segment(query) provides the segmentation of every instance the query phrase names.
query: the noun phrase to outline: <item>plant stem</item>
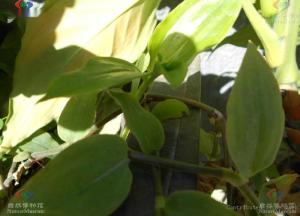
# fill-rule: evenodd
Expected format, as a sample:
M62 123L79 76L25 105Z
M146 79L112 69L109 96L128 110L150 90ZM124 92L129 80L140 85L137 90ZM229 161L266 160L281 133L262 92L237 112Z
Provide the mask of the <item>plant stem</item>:
M156 79L157 75L154 73L153 72L150 76L146 77L145 78L143 82L136 93L135 92L135 96L139 101L143 96L144 94L147 90L150 84Z
M224 119L223 115L221 112L214 108L208 105L192 99L181 97L168 95L158 94L147 93L146 95L146 99L148 100L161 101L168 99L174 99L179 100L188 105L195 108L202 110L206 112L212 117L223 119Z
M260 205L259 201L255 194L247 184L245 184L236 188L238 188L238 189L244 197L247 197L247 201L248 201L253 205L259 207Z
M282 46L279 37L266 21L258 12L255 8L250 0L242 0L242 5L245 12L250 22L254 28L264 47L266 53L266 57L271 67L278 67L282 62ZM300 0L295 0L298 1Z
M124 139L126 141L130 133L130 129L129 128L125 126L120 135L120 137Z
M157 94L147 93L146 96L146 100L155 101L162 101L168 99L175 99L180 101L191 107L202 110L208 113L209 117L214 119L215 120L214 125L216 127L217 131L221 133L222 135L222 141L224 153L224 166L226 167L230 167L230 160L229 155L227 150L226 129L226 123L225 119L223 115L220 111L215 108L208 105L192 99L182 97L167 95Z
M184 162L173 160L168 159L150 155L148 155L138 152L134 151L130 151L129 154L130 159L134 161L141 162L147 164L161 167L165 168L178 170L189 173L205 175L206 176L216 177L220 179L222 179L228 182L229 182L235 186L239 186L243 185L246 181L243 179L236 173L229 169L225 168L214 168L196 165Z
M158 216L162 216L163 214L163 210L165 206L165 199L163 194L163 190L161 182L161 172L160 168L156 167L153 167L153 171L155 186L156 195L155 202L155 215Z
M192 164L184 162L172 160L155 156L149 155L134 151L129 151L129 158L133 161L139 162L157 167L159 167L176 170L188 173L196 174L200 174L206 176L215 177L221 180L228 182L239 189L241 193L248 202L257 207L259 207L259 203L258 199L253 191L249 187L246 183L246 180L242 178L239 174L229 169L220 167L218 168L213 168L202 166Z
M290 4L286 16L286 20L281 20L281 22L285 22L285 33L286 33L284 41L283 60L282 65L278 69L276 76L278 80L279 84L289 84L294 85L300 77L296 60L296 50L298 38L299 23L300 9L300 0L290 0Z

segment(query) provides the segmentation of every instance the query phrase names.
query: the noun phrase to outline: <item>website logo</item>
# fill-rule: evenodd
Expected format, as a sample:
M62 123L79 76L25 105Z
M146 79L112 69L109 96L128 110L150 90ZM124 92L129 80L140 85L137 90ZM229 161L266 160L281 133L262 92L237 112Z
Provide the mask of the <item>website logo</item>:
M15 193L15 197L17 200L21 199L26 200L30 200L32 198L33 194L34 193L27 191L29 192L23 191L22 189L20 190Z
M267 196L269 199L278 201L282 199L284 197L284 193L276 190L277 189L271 189L271 190L267 192Z
M35 2L34 2L31 0L17 0L15 3L15 7L16 7L18 11L17 16L19 17L23 16L24 17L36 17L40 15L43 4Z
M284 10L288 8L289 6L289 1L287 0L283 2L282 2L279 0L278 0L274 2L273 6L277 9L283 8L281 9Z

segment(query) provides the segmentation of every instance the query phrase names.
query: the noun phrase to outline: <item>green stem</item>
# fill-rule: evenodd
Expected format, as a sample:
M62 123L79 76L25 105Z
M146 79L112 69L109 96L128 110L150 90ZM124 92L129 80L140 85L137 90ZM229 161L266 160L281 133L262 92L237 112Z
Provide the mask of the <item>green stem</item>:
M146 92L149 87L150 84L156 79L157 75L154 73L153 72L150 76L146 77L136 93L135 92L135 96L139 101L143 96L145 92Z
M188 173L204 175L205 176L215 177L221 180L223 180L231 184L239 189L241 193L248 202L257 207L259 207L259 203L258 199L255 194L251 189L246 183L247 181L244 179L237 173L229 169L220 167L218 168L214 168L196 165L184 162L172 160L155 156L149 155L134 151L129 151L129 158L133 161L139 162L151 165L157 167L172 169Z
M146 99L148 100L161 101L168 99L174 99L179 100L188 105L195 108L202 110L206 112L211 116L209 117L216 117L214 118L224 119L223 114L215 108L208 105L192 99L181 97L168 95L158 94L147 93L146 95Z
M277 15L276 15L273 27L274 31L276 32L280 39L284 37L286 33L286 25L287 13L286 0L278 0L278 4L279 10Z
M155 215L158 216L162 216L163 214L163 210L165 206L165 199L163 194L163 190L161 182L161 172L160 168L154 167L153 166L153 171L155 186L156 195L155 204Z
M282 62L282 46L280 42L279 37L266 21L258 12L253 5L250 0L242 0L242 5L245 12L250 22L255 30L263 45L265 50L266 56L267 59L271 67L278 67ZM300 0L295 0L298 1Z
M1 174L0 176L0 200L6 197L7 196L7 192L4 186L3 178Z
M126 141L130 133L130 129L129 128L125 126L120 135L120 137L124 139Z
M260 206L260 203L257 197L253 191L248 185L244 184L244 185L237 187L238 189L244 197L247 197L247 201L249 201L252 205L256 206Z
M228 182L235 186L240 186L246 183L246 180L242 178L236 173L229 169L220 167L221 168L214 168L196 165L184 162L172 160L155 156L149 155L134 151L130 151L132 152L129 152L129 157L134 161L140 162L164 168L179 170L184 172L196 174L199 174L207 176L216 177L223 180Z
M222 135L222 141L224 152L224 166L229 168L230 164L230 160L229 155L227 150L226 129L226 125L225 127L226 122L224 117L222 113L218 110L204 103L191 99L182 97L167 95L157 94L147 93L146 96L146 100L155 101L162 101L168 99L175 99L180 101L191 107L202 110L208 113L209 117L211 118L211 117L215 119L214 126L216 127L217 131L221 133Z
M285 19L286 25L285 27L286 31L286 35L284 40L283 63L278 69L276 76L278 80L279 84L292 84L292 85L296 83L300 76L298 69L298 67L296 61L296 51L298 36L299 25L300 7L300 1L298 0L290 0L290 5L287 12L286 21ZM283 19L282 22L284 21Z

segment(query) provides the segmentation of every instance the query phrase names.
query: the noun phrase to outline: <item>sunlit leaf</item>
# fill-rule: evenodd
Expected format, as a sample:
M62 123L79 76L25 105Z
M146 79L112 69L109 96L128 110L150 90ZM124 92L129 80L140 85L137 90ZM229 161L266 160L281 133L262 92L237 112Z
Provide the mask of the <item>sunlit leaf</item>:
M132 177L128 166L127 149L123 140L116 136L106 136L96 136L83 140L72 145L52 160L41 170L26 183L20 190L32 193L30 200L31 203L43 203L43 209L47 215L77 215L80 213L87 215L109 215L121 204L128 194L131 185ZM29 201L25 196L13 196L9 203L28 203Z
M284 1L276 0L260 0L260 6L262 15L266 17L270 17L277 14L279 12L280 6L280 4Z
M248 178L270 166L274 161L280 146L283 135L284 123L284 115L282 105L281 96L278 85L268 65L264 59L256 49L254 45L250 43L230 96L227 107L227 135L229 152L232 159L240 172L244 177Z
M24 151L30 152L30 153L42 151L51 149L56 147L60 145L52 138L50 134L46 133L44 133L35 137L31 140L20 146L20 149Z
M20 152L13 157L13 162L21 162L30 158L30 153L25 151L23 152L24 151Z
M64 107L68 100L67 98L62 98L39 102L46 92L50 83L60 75L81 68L87 61L96 56L111 56L124 59L130 62L134 62L144 50L155 25L155 10L159 1L157 0L146 1L130 0L54 0L46 2L44 12L37 18L27 20L25 33L23 37L21 50L18 55L15 67L13 89L11 96L13 110L12 115L7 124L7 129L4 133L4 139L1 145L1 151L6 151L34 133L37 130L53 120L57 120Z
M139 143L142 150L147 153L152 153L161 149L164 143L164 133L163 128L161 124L157 118L152 114L144 109L134 97L124 92L117 90L113 90L109 93L121 107L123 111L125 116L126 124L131 131L137 139Z
M226 35L234 23L241 9L241 2L237 0L219 0L211 1L185 0L172 11L164 21L159 24L154 33L149 44L149 48L152 59L152 62L157 59L162 66L161 71L172 85L177 86L182 82L187 71L187 68L197 53L201 52L219 43Z

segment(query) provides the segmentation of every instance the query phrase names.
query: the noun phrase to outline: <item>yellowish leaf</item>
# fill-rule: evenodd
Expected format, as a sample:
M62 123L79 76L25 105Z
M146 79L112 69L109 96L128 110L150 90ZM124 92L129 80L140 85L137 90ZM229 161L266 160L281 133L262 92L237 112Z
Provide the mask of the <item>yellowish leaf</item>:
M54 0L48 2L45 6L44 11L40 17L27 20L26 29L22 42L22 46L17 58L14 76L13 90L11 96L12 111L6 129L3 134L4 139L0 147L0 152L5 152L33 134L37 130L54 120L57 120L69 99L70 98L57 98L42 102L38 101L44 96L49 85L55 78L63 73L71 72L76 69L83 66L88 60L96 56L111 56L123 59L132 62L136 61L147 45L148 39L155 26L155 10L160 0L142 1L136 0Z

